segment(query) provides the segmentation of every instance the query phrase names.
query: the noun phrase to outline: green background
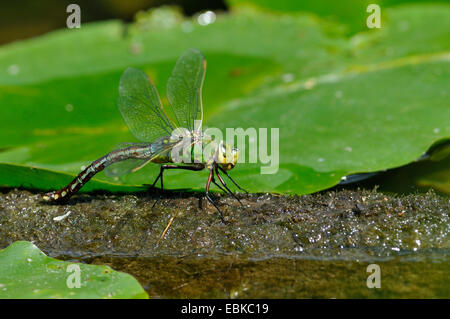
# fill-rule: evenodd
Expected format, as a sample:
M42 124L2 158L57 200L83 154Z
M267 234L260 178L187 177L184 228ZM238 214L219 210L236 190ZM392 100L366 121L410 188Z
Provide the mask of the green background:
M338 10L331 0L324 6L308 2L304 5L290 5L295 2L230 1L230 12L218 13L215 23L207 26L198 25L195 17L185 17L178 9L165 7L136 15L138 20L129 25L117 20L83 24L81 29L64 29L28 40L4 45L0 52L0 186L36 188L45 190L61 188L78 173L81 167L111 151L119 142L134 142L117 109L118 82L123 69L132 66L144 70L152 79L164 100L165 84L177 59L186 48L195 47L205 55L208 65L203 92L204 125L208 127L279 128L280 169L275 175L260 175L260 163L238 165L231 173L242 186L252 192L311 193L336 185L342 177L353 173L378 171L401 166L415 161L435 143L450 137L449 81L450 77L450 5L435 4L380 2L382 28L371 30L363 26L368 15L362 2L340 1ZM155 165L149 165L141 171L116 180L109 179L100 172L82 191L101 189L115 191L137 191L139 185L152 182L158 169ZM207 173L169 172L165 181L168 188L203 189ZM446 164L438 172L421 178L446 193L449 189L448 180L435 181L449 172Z

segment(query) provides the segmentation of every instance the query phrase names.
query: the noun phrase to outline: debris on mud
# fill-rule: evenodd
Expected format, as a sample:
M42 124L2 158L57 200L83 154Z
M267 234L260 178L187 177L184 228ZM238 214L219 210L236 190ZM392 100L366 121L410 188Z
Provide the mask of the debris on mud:
M49 204L41 201L41 194L23 190L4 190L0 195L0 249L19 239L31 241L48 254L62 259L109 265L116 269L130 273L135 276L153 297L253 298L346 297L450 297L449 269L450 225L449 221L450 199L432 193L398 196L392 196L372 190L332 190L310 195L292 196L265 194L238 195L245 207L229 196L215 194L227 221L223 224L214 208L205 201L200 193L169 192L152 207L159 197L158 193L76 195L65 204ZM368 289L366 266L372 263L380 264L384 277L384 289ZM174 222L162 240L158 243L165 226L175 214Z

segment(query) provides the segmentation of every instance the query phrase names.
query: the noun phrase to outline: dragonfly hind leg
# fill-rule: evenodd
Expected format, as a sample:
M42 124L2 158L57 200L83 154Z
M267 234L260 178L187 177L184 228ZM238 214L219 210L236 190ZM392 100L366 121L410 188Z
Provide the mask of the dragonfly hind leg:
M155 187L155 186L159 179L161 181L160 186L161 184L160 193L161 191L161 196L156 200L152 207L154 207L161 198L164 191L163 184L163 176L164 170L169 169L179 169L195 171L199 171L205 168L204 167L203 165L182 166L165 164L160 166L160 172L155 180L152 185L151 188Z

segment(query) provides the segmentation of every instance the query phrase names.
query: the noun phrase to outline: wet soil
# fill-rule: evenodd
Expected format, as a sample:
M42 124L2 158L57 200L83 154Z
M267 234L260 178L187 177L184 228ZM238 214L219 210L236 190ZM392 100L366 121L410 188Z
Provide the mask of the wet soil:
M65 204L49 204L41 201L41 194L24 190L3 189L0 193L0 249L17 240L30 240L50 256L66 260L109 265L115 269L132 274L153 298L401 298L450 298L450 218L450 199L432 193L395 196L372 190L333 190L305 196L283 196L272 194L238 195L245 207L229 196L214 194L227 222L222 222L213 206L207 203L200 193L184 192L168 192L154 205L160 195L153 191L131 195L105 194L77 194ZM366 270L369 264L379 264L381 288L367 288L367 277L372 274ZM160 240L163 230L174 215L174 220L164 238Z

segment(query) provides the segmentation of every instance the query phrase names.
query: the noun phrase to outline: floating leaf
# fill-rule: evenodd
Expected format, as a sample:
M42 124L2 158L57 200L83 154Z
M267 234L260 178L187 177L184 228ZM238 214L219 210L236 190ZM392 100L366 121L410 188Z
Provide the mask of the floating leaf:
M22 186L49 189L49 183L42 184L39 177L42 169L60 172L52 181L55 189L70 180L65 173L77 174L82 166L112 150L117 143L134 141L116 107L119 78L125 68L131 66L142 69L153 79L161 96L165 91L165 85L177 58L187 48L194 47L202 51L208 62L204 90L204 122L207 127L232 128L279 128L279 171L271 175L260 174L261 162L238 165L231 173L243 186L251 191L310 193L336 185L343 176L354 173L378 171L404 165L418 159L434 142L450 137L450 99L448 90L450 43L450 5L412 5L383 10L384 28L359 33L349 38L344 33L345 26L300 13L270 13L242 7L234 13L218 15L215 23L204 27L188 18L156 30L139 28L160 11L153 11L126 31L124 25L116 21L87 24L80 29L58 31L35 39L14 43L0 48L0 148L0 162L26 171L36 166L36 175L10 174L0 180L2 186ZM189 187L195 189L204 188L205 175L186 172L169 172L165 181L168 188ZM123 187L114 190L135 191L130 186L153 182L158 170L157 165L149 165L139 172L122 177ZM115 182L100 173L89 189L111 189L104 182Z
M115 271L107 266L93 265L65 262L48 257L33 244L25 241L18 241L0 251L0 298L101 298L148 298L146 293L136 280L130 275ZM80 275L79 288L77 288L78 282L75 276Z

